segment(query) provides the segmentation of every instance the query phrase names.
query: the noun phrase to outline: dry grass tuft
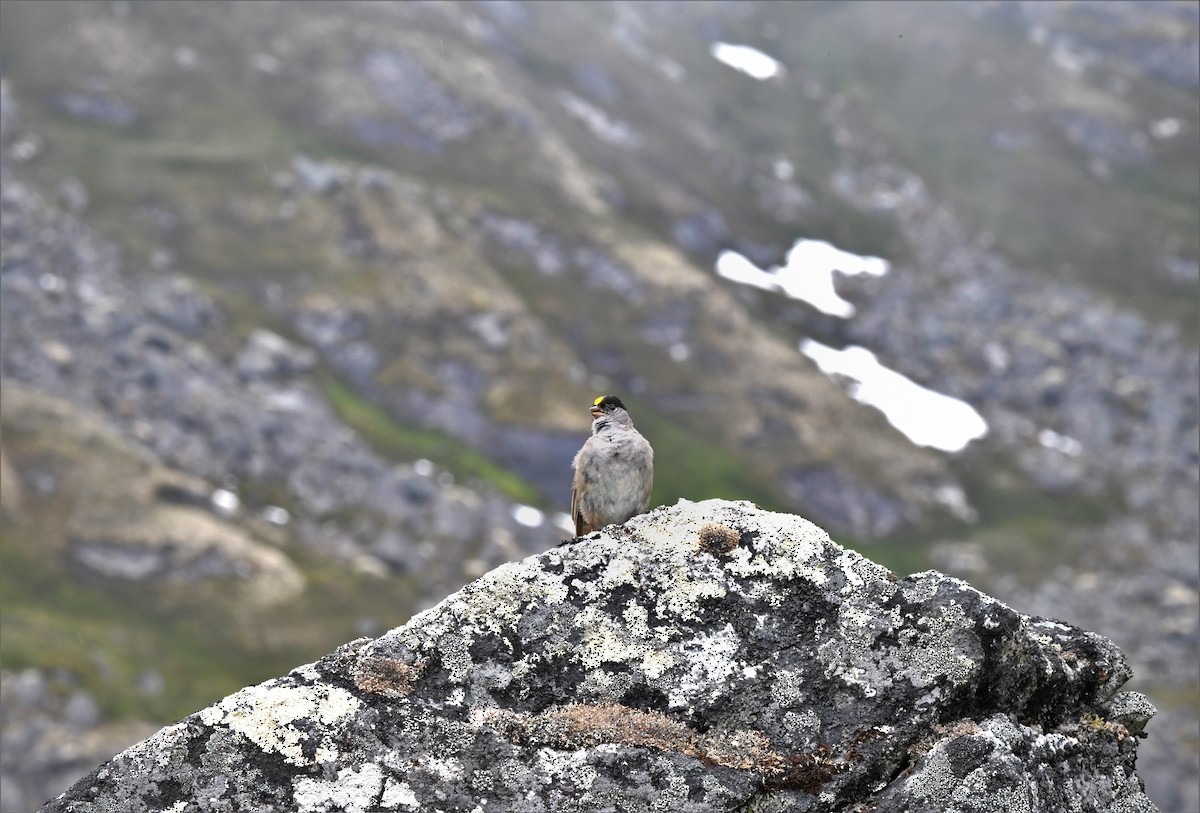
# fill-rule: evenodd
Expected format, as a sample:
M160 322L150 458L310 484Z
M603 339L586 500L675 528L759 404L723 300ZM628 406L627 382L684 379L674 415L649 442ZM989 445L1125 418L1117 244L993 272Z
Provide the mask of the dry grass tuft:
M708 524L699 529L699 543L700 549L715 556L719 556L727 553L739 545L741 537L738 533L724 525Z
M420 660L411 665L397 659L373 656L361 659L355 665L352 671L352 676L357 687L364 692L396 698L406 697L412 690L414 684L423 675L426 661Z
M828 748L823 746L810 753L787 755L775 751L764 733L752 730L722 731L700 734L686 725L658 712L644 711L617 704L571 704L532 715L497 709L487 715L486 721L502 735L518 744L569 749L587 748L607 744L649 748L691 756L707 764L754 772L761 776L765 786L773 788L791 787L815 794L835 775L848 769L848 763L831 757Z

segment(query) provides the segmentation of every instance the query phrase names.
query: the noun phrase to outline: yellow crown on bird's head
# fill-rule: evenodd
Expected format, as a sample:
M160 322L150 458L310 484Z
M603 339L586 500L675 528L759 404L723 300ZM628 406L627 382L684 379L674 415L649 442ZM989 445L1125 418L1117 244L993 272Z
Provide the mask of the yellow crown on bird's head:
M616 396L607 395L597 397L590 408L592 415L596 417L606 413L610 413L618 408L625 409L623 402Z

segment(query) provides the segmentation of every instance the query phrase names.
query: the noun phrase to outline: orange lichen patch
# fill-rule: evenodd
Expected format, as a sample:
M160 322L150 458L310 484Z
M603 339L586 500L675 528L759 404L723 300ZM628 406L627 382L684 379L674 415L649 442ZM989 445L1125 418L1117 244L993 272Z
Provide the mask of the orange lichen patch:
M425 662L420 660L411 665L397 659L373 656L358 661L353 668L352 675L356 685L361 691L392 697L406 697L424 672Z
M740 534L723 525L709 523L703 526L698 532L700 549L715 556L724 555L740 544Z
M507 738L519 744L571 749L594 747L603 744L612 744L685 754L708 764L755 772L761 776L766 786L774 788L793 787L815 794L823 784L849 767L845 762L831 758L828 747L822 746L812 753L785 755L773 749L768 738L761 732L752 730L720 731L700 734L684 724L659 713L610 704L572 704L531 715L496 709L487 714L486 722Z

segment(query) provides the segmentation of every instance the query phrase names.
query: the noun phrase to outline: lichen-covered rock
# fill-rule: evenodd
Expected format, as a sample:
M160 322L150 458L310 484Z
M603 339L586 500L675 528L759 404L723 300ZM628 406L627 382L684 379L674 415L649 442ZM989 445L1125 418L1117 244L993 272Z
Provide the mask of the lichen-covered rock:
M1153 811L1134 769L1139 731L1154 710L1142 697L1117 692L1130 675L1121 652L1105 638L1061 623L1023 615L959 581L931 571L903 578L832 542L824 532L802 518L717 500L663 508L519 563L504 565L379 639L354 641L312 665L232 695L120 754L43 809L47 811L488 811L715 810L796 811Z

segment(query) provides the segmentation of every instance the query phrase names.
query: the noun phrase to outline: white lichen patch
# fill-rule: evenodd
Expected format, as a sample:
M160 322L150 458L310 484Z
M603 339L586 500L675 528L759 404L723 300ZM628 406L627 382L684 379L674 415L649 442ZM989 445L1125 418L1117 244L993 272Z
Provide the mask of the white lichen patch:
M1078 740L1059 733L1038 733L1031 744L1032 748L1039 749L1046 755L1054 757L1063 757L1078 750Z
M588 762L589 757L589 749L562 750L550 748L539 748L535 753L532 767L535 775L543 777L543 781L548 783L561 782L582 792L585 797L600 775Z
M814 736L820 734L822 727L822 720L812 709L806 709L800 712L790 711L786 712L783 717L783 725L785 730L794 735L803 735Z
M182 722L165 727L151 737L135 744L125 751L124 755L132 760L152 764L159 769L167 769L172 759L172 755L176 748L185 747L185 743L188 733L188 726Z
M580 684L578 696L588 698L599 698L618 699L624 696L634 685L634 679L632 674L628 672L612 672L599 667L588 672ZM653 659L647 663L643 660L643 670L647 665L656 670L660 669L659 664ZM660 672L652 679L657 679Z
M945 803L950 797L961 782L954 773L949 759L944 748L944 742L939 742L926 756L921 768L905 780L905 790L913 797L929 803Z
M535 555L520 562L503 564L462 590L448 597L439 604L416 615L405 625L395 629L376 641L372 648L382 650L398 646L414 650L438 647L449 637L457 637L463 640L463 652L477 638L487 635L497 635L514 627L528 607L554 607L567 601L569 589L561 576L542 570ZM460 678L469 673L469 666L460 660L456 662Z
M736 548L728 554L725 568L729 573L742 578L750 578L754 577L787 580L803 580L821 586L828 582L828 576L822 563L817 554L821 552L819 547L813 546L811 551L801 550L799 545L787 552L801 554L795 558L788 556L778 557L756 554L743 547Z
M612 559L601 574L600 584L606 590L611 590L622 585L628 585L637 586L637 566L629 558L619 557Z
M1008 813L1033 813L1041 807L1035 804L1033 796L1034 790L1028 787L1008 787L994 791L989 801ZM968 775L959 791L955 793L954 801L964 801L968 799L979 798L978 794L980 790L981 783L974 783L970 786L967 780L972 780L974 775Z
M321 676L314 663L303 665L291 670L293 674L311 681L319 681Z
M911 603L923 603L933 599L939 588L945 584L947 577L939 572L931 570L913 574L904 581L902 591L904 598Z
M676 661L668 651L655 650L643 655L641 664L642 674L646 675L649 680L658 680L666 670L676 665Z
M869 608L861 606L842 605L839 609L838 618L838 631L845 637L849 638L862 639L868 646L874 635L873 627L876 616Z
M339 722L351 717L360 709L361 703L350 693L340 688L323 685L296 687L263 684L244 689L199 712L200 719L209 726L222 725L246 737L265 751L280 754L290 763L301 766L334 762L339 753L333 743ZM309 729L321 732L313 760L305 756L303 748L310 736ZM312 721L302 728L291 725L297 721Z
M890 658L889 654L873 652L873 646L882 629L895 627L899 622L896 609L885 614L877 605L862 602L855 604L844 603L839 608L835 633L817 647L825 666L826 677L838 676L845 684L856 686L868 697L874 697L878 689L891 684L891 674L894 670L881 663L880 658Z
M657 597L655 612L659 619L699 620L703 601L725 597L726 589L724 575L719 565L712 564L706 568L698 564L695 527L690 532L674 525L655 525L652 530L653 545L647 557L647 550L625 550L615 555L605 567L600 578L590 589L607 596L614 588L627 584L638 587Z
M909 676L915 686L921 689L945 675L954 686L962 685L972 679L980 663L974 655L982 657L980 645L972 629L972 623L958 603L950 602L939 606L937 615L925 618L929 631L921 646L911 648L905 663L910 667Z
M436 777L443 782L450 782L463 778L464 770L461 760L452 757L446 758L439 758L427 756L418 761L419 765L431 775Z
M380 807L386 810L408 810L415 811L420 809L420 805L412 789L406 782L387 780L380 801Z
M1002 768L995 765L986 765L967 774L961 781L950 797L951 803L964 803L985 798L998 810L1002 810L1008 813L1030 813L1043 807L1034 803L1035 787L1031 784L1016 784L1005 787L995 787L995 780L997 776L1009 775L1020 776L1022 772L1022 762L1010 754L1004 754L1003 761L1006 765Z
M1073 630L1069 625L1063 622L1043 618L1041 619L1036 619L1031 623L1035 627L1051 629L1061 633L1069 633Z
M726 594L725 585L715 581L692 580L681 574L680 578L668 586L660 595L657 605L657 614L660 619L678 619L684 621L698 621L701 616L701 605L703 601L723 598Z
M476 590L462 608L475 625L489 632L496 633L515 622L525 607L532 603L543 606L553 606L566 602L569 590L560 577L537 566L537 557L530 557L522 562L505 564L495 569L475 583Z
M719 500L710 500L691 506L695 513L692 526L687 529L695 537L702 526L729 513L727 524L733 527L745 524L747 518L751 518L758 537L750 546L740 546L727 553L724 567L729 573L742 578L762 578L781 581L800 579L819 585L827 584L828 578L823 559L830 545L828 534L817 526L798 516L764 511L746 502L733 503L735 510L730 511L730 504Z
M635 603L630 603L623 609L621 614L631 635L642 640L649 640L653 634L648 625L648 612L643 605Z
M698 634L680 649L680 660L687 665L687 670L678 680L669 695L669 705L673 708L689 707L698 699L716 699L720 687L729 687L734 675L742 672L746 666L734 658L743 643L731 625L727 625L711 634Z
M658 792L656 798L652 800L648 808L651 811L677 811L683 809L689 798L689 790L685 778L677 772L665 773L665 787L660 784L657 789Z
M888 578L891 574L887 569L850 550L841 550L834 563L845 574L846 580L841 590L843 596L861 592L871 583L887 583Z
M932 747L917 771L905 780L905 789L916 799L948 809L958 809L959 804L967 806L984 798L999 811L1014 813L1030 813L1032 808L1032 788L1019 780L1025 768L1014 756L1007 741L985 730L979 735L992 742L992 750L988 761L961 778L956 777L945 748L955 739L942 740ZM996 787L996 776L1013 777L1013 785ZM1013 734L1019 739L1020 734L1009 724Z
M803 688L804 678L802 673L788 670L780 670L773 673L771 684L772 699L782 707L788 707L801 705L805 696Z
M615 619L596 607L585 607L576 617L576 623L585 635L582 646L578 653L579 662L587 669L596 669L606 662L622 663L637 666L649 679L656 679L676 663L675 658L654 638L646 624L646 611L638 605L627 605L624 619Z
M490 690L502 690L508 687L513 681L513 671L511 667L503 663L491 661L475 665L475 680L484 687ZM461 688L454 690L460 697L464 694Z
M1006 610L1012 610L1006 604L981 592L965 581L956 577L949 576L936 570L929 570L910 575L902 584L902 593L905 599L913 603L922 603L935 599L939 590L946 589L955 594L967 594L983 608L996 608Z
M468 650L469 644L468 638L464 635L442 635L438 642L443 664L449 672L451 681L457 683L464 683L473 671L473 664Z
M298 813L331 813L335 811L350 813L363 813L375 809L374 801L384 783L384 776L378 765L366 763L358 770L348 768L339 771L335 780L327 781L298 776L292 784L294 809Z

